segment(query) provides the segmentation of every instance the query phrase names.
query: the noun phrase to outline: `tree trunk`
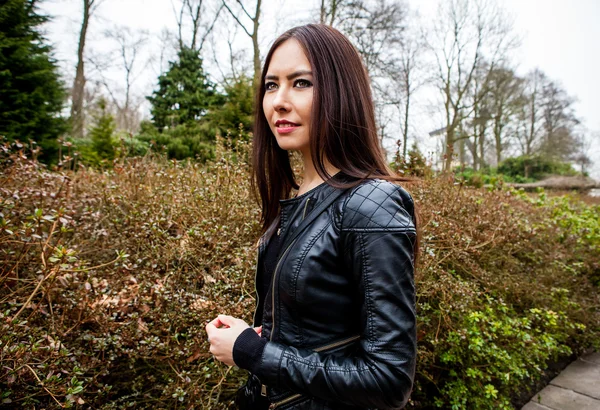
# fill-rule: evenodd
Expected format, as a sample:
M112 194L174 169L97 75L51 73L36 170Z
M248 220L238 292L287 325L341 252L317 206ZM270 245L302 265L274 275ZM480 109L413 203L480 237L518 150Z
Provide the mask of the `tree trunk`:
M409 86L407 86L406 103L405 102L404 118L403 141L403 158L406 162L407 152L408 127L409 116L410 100L410 98L411 94Z
M254 89L256 90L260 83L261 63L259 46L258 37L260 18L261 4L261 0L257 0L255 14L253 20L253 28L252 37L254 57Z
M447 173L451 171L452 161L454 153L455 131L454 126L450 125L446 131L446 142L445 140L446 148L446 156L443 171Z
M483 169L485 165L485 158L484 154L485 144L485 136L486 126L484 123L481 127L478 139L479 147L479 169Z
M495 134L496 152L496 166L498 166L502 160L502 133L503 127L501 123L501 119L498 119L495 125L494 136Z
M534 140L535 136L536 113L536 91L534 91L531 101L531 108L530 125L529 136L527 139L527 155L531 155L532 144Z
M84 120L83 105L85 84L84 61L84 53L87 31L89 23L90 11L93 1L87 0L83 0L83 19L79 38L78 53L78 59L75 79L73 84L71 112L72 135L77 138L82 138L84 133Z

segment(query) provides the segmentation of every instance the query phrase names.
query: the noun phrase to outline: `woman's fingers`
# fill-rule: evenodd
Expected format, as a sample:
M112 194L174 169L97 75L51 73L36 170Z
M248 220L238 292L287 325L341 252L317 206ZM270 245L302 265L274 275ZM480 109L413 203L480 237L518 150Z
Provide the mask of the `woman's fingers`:
M218 337L219 333L218 331L232 328L238 328L242 329L248 327L245 321L233 317L228 315L219 315L211 321L206 325L205 329L207 333L208 341L212 344L211 340L215 341ZM260 329L262 330L262 326Z
M219 319L222 324L227 327L232 327L236 324L240 324L239 323L241 320L228 315L218 315L217 319Z
M245 321L226 315L220 315L213 320L206 324L206 330L210 346L209 351L218 360L228 365L234 365L232 354L234 345L237 338L248 326Z
M220 317L218 317L206 324L205 329L206 332L208 336L209 341L210 343L211 334L223 325L219 318Z

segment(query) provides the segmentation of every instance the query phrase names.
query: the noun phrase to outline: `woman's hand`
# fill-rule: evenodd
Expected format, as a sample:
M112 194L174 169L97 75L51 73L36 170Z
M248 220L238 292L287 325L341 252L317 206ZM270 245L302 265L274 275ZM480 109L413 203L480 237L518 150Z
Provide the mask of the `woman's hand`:
M232 357L234 344L238 336L250 326L245 321L226 315L218 315L217 318L207 324L206 329L210 346L210 353L214 355L216 359L226 364L231 366L235 365ZM253 329L260 335L261 327Z

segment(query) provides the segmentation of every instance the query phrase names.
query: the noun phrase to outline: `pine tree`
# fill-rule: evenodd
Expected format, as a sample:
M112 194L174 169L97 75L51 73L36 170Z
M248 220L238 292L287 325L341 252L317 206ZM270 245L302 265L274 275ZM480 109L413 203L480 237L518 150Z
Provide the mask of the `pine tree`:
M113 117L108 110L106 99L101 99L98 103L99 112L95 117L95 124L90 131L90 135L93 149L101 159L113 160L115 156L115 151L112 139L115 128L115 123Z
M242 76L226 86L224 90L226 95L222 105L213 107L207 115L207 119L213 129L221 135L225 136L229 133L234 139L238 134L241 128L244 133L252 132L253 122L254 90L252 84L252 79Z
M48 18L37 13L34 0L5 0L0 3L0 135L4 135L10 140L26 141L32 138L42 149L42 158L48 160L53 158L58 147L56 140L65 129L65 120L59 116L63 106L65 92L59 77L57 65L51 54L51 48L46 44L39 28Z
M153 96L147 97L152 105L151 114L154 125L160 132L170 128L174 128L180 125L194 126L201 122L212 105L219 102L220 96L215 90L214 86L208 79L203 70L201 58L198 51L184 47L179 51L177 60L171 63L168 71L159 77L159 89L153 92Z

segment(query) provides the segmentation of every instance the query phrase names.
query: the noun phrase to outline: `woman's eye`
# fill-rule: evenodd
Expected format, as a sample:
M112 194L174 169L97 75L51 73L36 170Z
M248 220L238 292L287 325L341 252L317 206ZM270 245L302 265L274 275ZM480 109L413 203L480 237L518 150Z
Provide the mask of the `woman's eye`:
M299 79L295 81L295 86L296 86L300 88L307 88L312 86L312 84L310 81L303 79Z
M266 91L270 91L275 89L277 88L277 84L273 82L267 82L265 85L265 89Z

